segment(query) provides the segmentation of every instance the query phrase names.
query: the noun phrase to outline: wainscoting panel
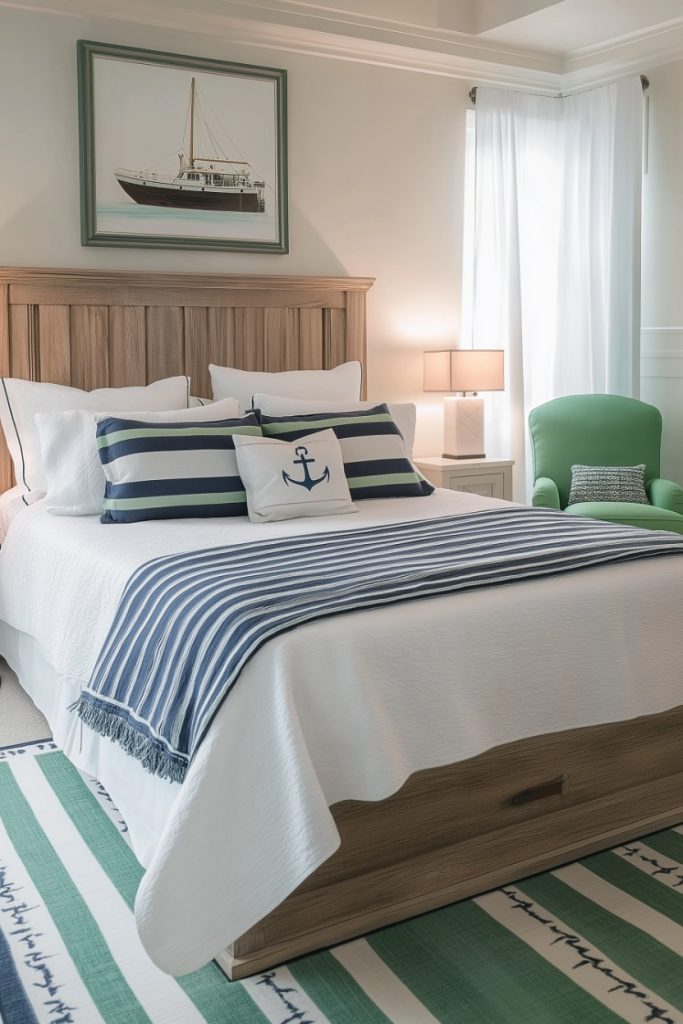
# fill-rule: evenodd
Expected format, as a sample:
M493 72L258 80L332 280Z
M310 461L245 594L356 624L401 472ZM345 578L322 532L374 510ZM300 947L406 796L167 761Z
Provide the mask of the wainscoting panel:
M656 328L643 328L641 334L641 398L659 408L664 418L662 457L662 475L683 485L683 327L660 327Z

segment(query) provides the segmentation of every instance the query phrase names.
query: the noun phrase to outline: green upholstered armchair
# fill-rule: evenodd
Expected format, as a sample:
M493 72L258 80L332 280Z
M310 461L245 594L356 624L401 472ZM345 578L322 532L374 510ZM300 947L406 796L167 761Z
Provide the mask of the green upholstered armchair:
M638 400L614 395L582 395L559 398L531 410L529 422L534 462L534 487L532 501L534 506L565 510L571 514L653 529L661 529L683 533L683 489L671 482L660 478L660 455L662 418L658 409ZM571 482L571 468L574 464L617 466L646 464L645 479L650 505L623 502L588 502L567 506Z

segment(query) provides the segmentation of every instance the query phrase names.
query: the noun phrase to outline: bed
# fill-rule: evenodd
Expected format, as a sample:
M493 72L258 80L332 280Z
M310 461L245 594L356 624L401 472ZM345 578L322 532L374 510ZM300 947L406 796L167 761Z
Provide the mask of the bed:
M349 528L349 523L298 521L254 526L241 520L136 524L136 528L102 528L96 519L51 518L38 503L15 514L0 556L0 649L51 724L57 741L76 764L100 778L128 822L135 851L147 870L135 905L138 928L152 959L170 973L186 973L215 955L230 977L241 977L312 950L683 820L683 645L679 637L683 560L669 557L358 612L310 623L271 641L254 656L216 718L182 786L151 776L117 746L84 729L68 709L87 680L130 572L155 555L225 543L265 536ZM199 395L208 391L206 367L210 361L267 369L330 366L365 353L365 279L245 278L12 270L0 274L0 361L3 373L88 387L145 382L167 373L192 373ZM368 501L354 518L353 528L503 507L505 502L439 490L428 499ZM2 458L4 489L12 484L8 461Z

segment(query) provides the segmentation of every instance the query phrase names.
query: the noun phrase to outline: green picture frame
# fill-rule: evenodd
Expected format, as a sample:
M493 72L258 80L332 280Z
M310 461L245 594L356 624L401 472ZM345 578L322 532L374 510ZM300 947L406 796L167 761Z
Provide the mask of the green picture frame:
M81 243L85 246L213 250L283 254L288 253L287 134L287 74L286 70L78 39L77 45L80 161ZM225 111L238 126L226 129L220 118ZM175 169L165 151L173 145L177 162ZM184 115L185 128L179 148L177 144ZM156 155L167 164L155 166Z

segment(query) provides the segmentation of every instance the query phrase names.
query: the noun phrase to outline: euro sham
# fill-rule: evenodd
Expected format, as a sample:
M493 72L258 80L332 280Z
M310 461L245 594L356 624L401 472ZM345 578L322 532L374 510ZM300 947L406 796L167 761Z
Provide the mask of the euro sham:
M239 399L241 412L245 412L253 408L252 397L256 392L310 400L324 400L356 402L360 396L362 370L360 362L350 361L329 370L305 370L274 372L249 371L214 365L209 366L214 400L231 397Z
M28 503L42 497L48 488L41 454L40 441L35 419L36 414L74 410L109 411L116 413L145 410L145 411L183 409L189 407L190 381L185 375L161 380L142 387L106 388L89 391L62 385L11 378L0 378L0 420L14 466L15 479Z

